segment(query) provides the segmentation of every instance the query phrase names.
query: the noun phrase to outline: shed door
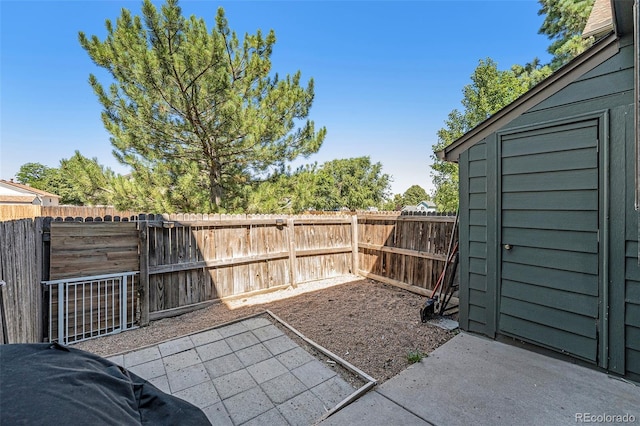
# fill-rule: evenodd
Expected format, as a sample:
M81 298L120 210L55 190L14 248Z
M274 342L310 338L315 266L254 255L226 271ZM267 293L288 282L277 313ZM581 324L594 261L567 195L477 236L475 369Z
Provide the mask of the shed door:
M593 362L597 362L598 344L599 261L599 221L598 120L590 120L582 122L508 135L501 136L501 281L498 324L500 332L570 354Z

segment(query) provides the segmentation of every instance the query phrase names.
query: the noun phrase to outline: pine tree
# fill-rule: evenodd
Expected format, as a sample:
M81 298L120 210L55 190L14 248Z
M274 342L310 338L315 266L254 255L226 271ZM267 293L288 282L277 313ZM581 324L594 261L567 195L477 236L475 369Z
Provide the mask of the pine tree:
M102 118L111 138L117 160L133 169L132 180L122 185L136 185L135 192L144 199L172 210L205 211L220 211L246 203L246 186L269 176L300 155L306 156L318 151L325 136L326 129L315 130L314 123L307 119L314 97L313 79L303 88L300 71L282 78L271 72L271 56L276 39L273 30L264 36L260 30L241 41L230 29L222 7L218 9L215 28L209 31L203 19L183 16L177 0L167 0L159 12L150 0L144 0L141 18L124 9L114 25L110 20L106 21L107 37L102 41L79 32L79 41L96 65L108 70L114 82L106 89L92 73L89 81L104 108Z

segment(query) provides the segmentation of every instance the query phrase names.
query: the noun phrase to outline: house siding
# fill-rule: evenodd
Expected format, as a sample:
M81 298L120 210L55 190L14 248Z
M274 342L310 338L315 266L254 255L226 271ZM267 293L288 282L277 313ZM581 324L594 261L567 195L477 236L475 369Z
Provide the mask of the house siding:
M625 375L634 380L640 380L640 268L638 264L638 214L634 209L635 161L633 102L633 40L628 37L620 41L621 48L618 53L577 80L548 98L502 128L500 134L526 126L535 126L541 128L558 120L589 115L602 117L600 126L607 126L605 133L609 135L607 154L601 154L604 179L608 179L609 192L601 185L601 207L608 202L608 211L598 211L598 220L603 223L608 215L608 240L601 244L601 264L609 266L602 277L607 279L608 301L608 329L599 331L600 338L608 341L608 359L599 359L599 365L613 372ZM493 337L496 331L495 319L500 308L496 295L500 290L500 273L491 270L499 268L501 225L500 211L501 187L498 134L493 134L460 155L461 232L461 327ZM523 210L519 213L525 217L533 211ZM507 309L521 310L519 306L506 306ZM567 222L569 228L576 224Z

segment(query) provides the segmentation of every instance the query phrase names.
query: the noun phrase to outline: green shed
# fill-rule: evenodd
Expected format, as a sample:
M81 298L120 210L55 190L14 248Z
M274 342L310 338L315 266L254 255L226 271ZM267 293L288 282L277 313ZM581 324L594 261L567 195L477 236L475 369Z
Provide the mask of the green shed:
M460 164L460 325L462 329L495 338L504 337L517 339L564 354L635 381L640 381L640 274L638 244L638 214L636 210L638 141L639 18L636 12L638 0L597 0L594 14L605 9L609 16L599 16L593 32L600 33L599 40L588 50L557 71L553 75L473 129L438 154L440 158Z

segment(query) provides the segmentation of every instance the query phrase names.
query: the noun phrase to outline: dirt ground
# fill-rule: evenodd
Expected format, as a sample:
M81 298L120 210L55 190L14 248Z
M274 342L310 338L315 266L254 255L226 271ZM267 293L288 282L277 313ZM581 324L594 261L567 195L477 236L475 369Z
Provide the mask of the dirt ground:
M453 337L454 333L420 321L420 309L426 298L383 283L357 277L344 277L336 279L302 285L295 289L283 290L250 298L221 303L177 317L153 321L149 326L126 332L78 343L74 347L106 356L139 348L212 327L230 321L269 310L310 339L334 353L376 379L381 383L399 373L409 365L409 354L418 351L426 355Z

